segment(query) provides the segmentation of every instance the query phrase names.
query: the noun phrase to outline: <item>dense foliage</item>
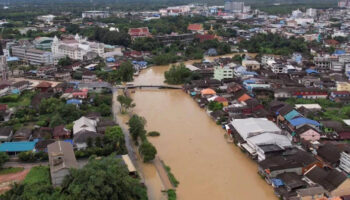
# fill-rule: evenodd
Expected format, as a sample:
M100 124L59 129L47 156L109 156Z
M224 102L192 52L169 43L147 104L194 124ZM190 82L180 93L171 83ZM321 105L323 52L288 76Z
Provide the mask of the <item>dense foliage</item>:
M131 108L135 107L135 103L134 105L132 98L129 97L124 95L119 95L118 94L117 99L121 106L120 107L121 112L124 113L130 109Z
M121 160L116 158L114 154L110 156L99 159L93 157L89 160L88 164L81 169L72 169L71 174L66 177L61 188L53 188L50 182L50 175L48 167L35 167L31 169L24 181L20 184L15 184L11 190L0 196L1 199L42 200L65 200L69 199L80 200L90 200L99 199L103 200L114 199L146 200L147 196L146 189L140 184L138 179L130 177L126 168L121 162Z
M211 111L215 111L222 110L223 108L223 104L215 101L210 101L208 105L208 109Z
M8 157L7 153L4 152L0 152L0 170L2 168L3 164L9 160L9 155Z
M269 54L286 55L290 55L295 52L298 52L309 55L309 50L307 44L304 40L303 38L296 38L292 37L288 39L277 34L274 34L270 33L268 34L258 34L254 36L249 40L244 40L239 43L239 47L246 50L251 53Z
M194 79L198 78L198 74L195 73L190 70L182 63L181 64L177 66L173 65L169 70L164 73L165 78L165 82L169 84L182 84L188 82L189 82Z

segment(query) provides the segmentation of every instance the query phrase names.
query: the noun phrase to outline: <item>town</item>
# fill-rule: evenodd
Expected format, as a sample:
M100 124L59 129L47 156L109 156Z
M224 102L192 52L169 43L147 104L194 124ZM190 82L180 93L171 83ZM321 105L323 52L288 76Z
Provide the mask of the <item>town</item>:
M43 3L43 11L37 12L35 7L28 6L25 12L20 4L4 2L0 18L0 199L223 199L350 200L350 17L350 0L340 0L332 4L288 5L274 3L267 6L230 0L226 0L223 4L196 3L154 7L145 9L117 10L114 6L79 10L63 9L59 7L55 10Z

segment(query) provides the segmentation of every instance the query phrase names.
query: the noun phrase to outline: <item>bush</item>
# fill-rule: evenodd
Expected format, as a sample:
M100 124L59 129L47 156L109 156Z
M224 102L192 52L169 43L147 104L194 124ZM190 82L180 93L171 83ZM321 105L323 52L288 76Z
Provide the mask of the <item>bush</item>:
M18 154L18 157L21 161L26 162L32 162L36 161L36 159L35 155L32 151L28 151L26 152L22 152Z
M177 198L177 196L175 190L171 189L167 191L168 199L169 200L176 200Z
M0 168L2 168L3 164L9 160L9 155L8 157L7 153L4 152L0 152Z
M140 153L143 157L143 161L146 162L148 162L154 159L157 153L157 151L155 147L150 143L146 141L144 141L141 145L139 149Z
M160 133L156 131L152 131L148 133L148 136L157 137L155 136L160 136Z
M174 187L177 187L179 183L179 182L175 177L173 173L171 172L171 168L163 163L163 165L166 170L170 181Z

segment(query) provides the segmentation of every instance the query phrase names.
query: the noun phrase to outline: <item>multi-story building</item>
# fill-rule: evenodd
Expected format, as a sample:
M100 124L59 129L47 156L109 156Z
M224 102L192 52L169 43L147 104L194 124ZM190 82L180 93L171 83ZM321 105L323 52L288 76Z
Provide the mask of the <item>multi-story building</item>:
M232 69L228 66L218 66L214 68L214 79L220 80L221 81L222 79L229 78L233 78L234 73L233 69Z
M108 18L110 15L108 11L84 11L82 14L82 18L94 18L92 19L99 18Z
M329 57L314 57L314 63L316 67L317 70L322 71L327 71L331 69L331 58Z
M226 0L224 6L225 12L236 13L240 13L245 11L249 11L251 9L245 8L244 2L237 2L230 0Z
M12 56L17 57L23 61L35 65L46 65L53 64L53 57L51 52L39 50L37 49L24 47L22 46L13 46L12 49Z
M88 59L87 55L92 52L96 53L99 57L104 57L104 44L102 43L91 42L87 41L87 38L81 38L78 34L73 38L75 39L63 40L59 40L56 36L54 39L52 45L52 51L55 62L57 58L61 58L67 56L72 59L77 60L84 60Z

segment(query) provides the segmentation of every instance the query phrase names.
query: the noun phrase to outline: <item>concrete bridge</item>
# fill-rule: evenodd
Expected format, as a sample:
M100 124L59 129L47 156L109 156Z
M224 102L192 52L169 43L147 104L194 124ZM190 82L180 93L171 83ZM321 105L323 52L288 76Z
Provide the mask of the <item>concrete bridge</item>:
M149 88L166 89L182 89L182 86L178 86L164 85L128 85L126 86L119 86L116 88L121 89L136 89Z

